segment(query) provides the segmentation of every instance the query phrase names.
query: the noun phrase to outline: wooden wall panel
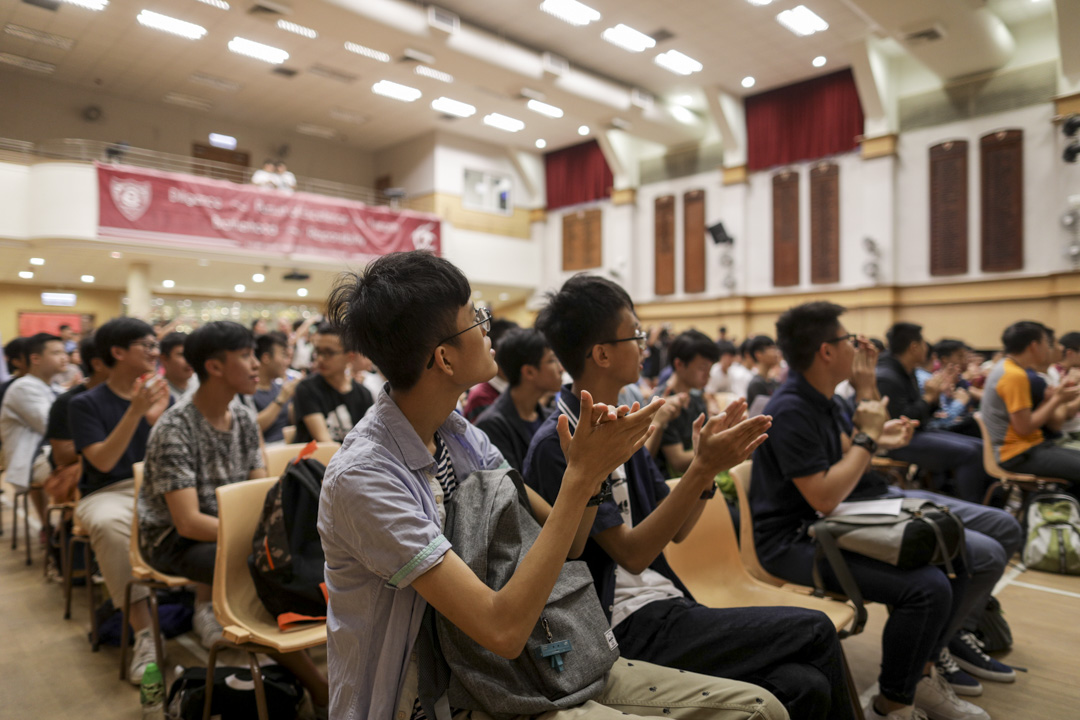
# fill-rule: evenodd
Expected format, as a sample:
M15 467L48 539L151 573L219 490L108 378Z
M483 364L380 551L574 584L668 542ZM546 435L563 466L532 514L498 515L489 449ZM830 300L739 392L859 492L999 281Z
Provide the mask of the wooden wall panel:
M704 190L695 190L684 193L684 292L697 293L706 291L706 251L705 198Z
M655 262L655 295L669 295L675 293L675 196L663 196L656 198L654 206Z
M562 242L563 246L562 267L564 271L572 271L583 270L602 266L602 212L599 208L566 213L562 219Z
M810 172L810 190L811 282L816 284L835 283L840 281L839 177L839 167L834 163L822 163L813 167Z
M981 163L981 269L985 272L1023 270L1023 130L1015 129L999 131L980 138Z
M799 173L786 171L773 176L773 285L777 287L795 286L799 284Z
M930 232L930 275L939 276L968 273L968 206L968 141L960 140L941 143L930 148L929 152L930 174L929 182Z

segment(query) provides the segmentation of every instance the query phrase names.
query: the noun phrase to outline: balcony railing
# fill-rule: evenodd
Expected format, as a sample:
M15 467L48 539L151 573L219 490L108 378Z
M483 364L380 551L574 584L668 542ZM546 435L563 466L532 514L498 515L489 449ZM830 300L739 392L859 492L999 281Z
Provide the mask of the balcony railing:
M115 162L144 168L183 173L243 184L249 183L254 169L225 163L128 146L123 144L81 139L67 139L49 140L37 143L0 138L0 158L17 156L55 160ZM297 175L297 190L358 201L371 205L387 205L389 200L375 189Z

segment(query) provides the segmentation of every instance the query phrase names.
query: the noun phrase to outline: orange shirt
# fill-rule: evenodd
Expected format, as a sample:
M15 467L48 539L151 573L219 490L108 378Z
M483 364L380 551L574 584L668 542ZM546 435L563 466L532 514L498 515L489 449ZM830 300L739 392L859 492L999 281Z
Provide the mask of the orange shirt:
M1025 409L1033 410L1030 381L1024 368L1008 357L1004 362L1004 373L997 383L996 391L1010 414ZM1017 456L1043 442L1044 437L1041 429L1037 428L1025 435L1019 434L1010 422L1003 441L999 449L1000 460L1004 461Z

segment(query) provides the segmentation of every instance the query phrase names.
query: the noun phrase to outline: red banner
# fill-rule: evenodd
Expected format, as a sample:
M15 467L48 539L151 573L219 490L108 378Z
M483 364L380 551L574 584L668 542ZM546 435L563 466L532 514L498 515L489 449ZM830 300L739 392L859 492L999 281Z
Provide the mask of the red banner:
M357 261L394 252L422 249L441 254L441 225L438 216L366 205L359 202L301 192L291 193L174 173L125 166L98 164L99 214L99 237L148 241L180 247L228 250L254 254L272 253L292 256Z

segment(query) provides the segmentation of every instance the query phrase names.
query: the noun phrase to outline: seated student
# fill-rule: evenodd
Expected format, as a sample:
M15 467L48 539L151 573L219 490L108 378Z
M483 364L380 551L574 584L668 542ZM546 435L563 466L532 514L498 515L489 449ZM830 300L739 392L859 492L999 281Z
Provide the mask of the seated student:
M956 684L968 694L982 692L977 680L961 675L949 655L950 650L983 678L1008 682L1016 679L1013 671L977 650L972 637L959 630L984 608L994 586L1023 540L1017 521L1005 512L923 491L902 491L887 486L882 478L868 470L876 447L898 448L910 439L914 422L904 417L890 420L875 379L876 351L863 339L847 333L839 319L845 308L822 301L792 307L777 320L777 340L791 371L788 378L771 398L765 412L773 417L770 440L755 453L751 489L755 541L762 566L777 577L811 586L815 547L806 530L813 521L847 499L887 495L925 498L949 507L965 524L966 557L955 560L964 567L951 582L937 565L907 571L861 555L845 552L846 561L865 598L892 606L882 639L883 659L879 681L880 693L866 710L868 720L911 718L911 706L937 720L988 718L982 710L956 697ZM851 380L859 403L853 418L844 413L832 392L842 380ZM841 591L827 563L821 567L827 590Z
M217 321L201 326L187 338L184 351L201 384L191 398L170 408L159 418L147 447L144 480L138 499L140 547L146 560L160 572L187 577L196 582L196 603L193 624L203 646L208 648L221 637L221 627L213 614L212 591L218 529L216 488L222 485L266 476L257 425L254 416L243 406L233 401L238 394L253 394L258 378L254 337L248 329L231 321ZM294 673L311 693L317 714L324 716L328 698L326 682L306 653L269 654Z
M306 378L297 385L293 402L296 421L295 443L307 443L313 439L319 442L340 442L373 404L371 393L347 371L355 353L344 351L339 331L329 323L318 324L314 338L312 352L316 374Z
M45 522L45 497L41 486L50 470L45 440L49 411L57 395L50 386L52 378L66 367L68 359L61 337L46 333L39 333L27 338L23 348L26 360L26 374L13 381L0 404L0 434L6 455L6 481L18 489L30 488L29 497L40 519Z
M694 457L693 440L693 426L698 417L710 415L702 391L709 379L711 368L720 359L720 348L707 336L697 330L688 330L676 336L669 347L668 354L672 375L665 384L657 386L654 395L666 398L665 407L660 410L654 423L658 429L645 445L648 451L658 460L666 478L680 477L690 465Z
M960 340L943 339L933 346L926 365L914 369L920 392L926 394L926 382L933 382L933 367L935 363L943 370L955 367L958 371L952 386L940 388L939 410L934 413L927 424L927 430L955 432L977 438L982 438L973 414L973 397L971 385L959 371L968 366L967 357L970 349Z
M301 378L289 380L285 376L289 368L289 349L287 336L278 331L273 331L255 336L255 351L259 364L259 380L253 396L253 401L257 414L258 425L264 439L267 444L284 442L283 428L291 424L292 410L292 400Z
M193 370L184 356L184 345L188 334L180 332L169 332L160 341L160 362L172 401L178 403L192 395L198 386L198 379L194 375Z
M460 271L446 260L420 251L385 255L337 286L328 303L328 315L343 332L349 349L362 348L388 377L389 390L380 393L375 406L350 433L326 471L317 522L326 557L326 581L329 594L327 660L332 689L331 716L337 718L430 718L419 705L415 644L428 603L485 648L508 659L518 656L539 618L562 565L580 543L595 511L585 506L608 473L640 446L659 401L637 412L616 415L584 394L582 401L590 418L572 435L564 420L559 430L568 452L563 488L553 508L530 491L530 506L544 528L510 580L499 591L488 588L457 556L442 533L445 506L458 482L476 470L506 467L502 457L483 434L453 410L463 390L496 375L487 332L490 313L473 307L471 287ZM658 716L662 703L671 702L671 717L704 717L756 719L786 716L771 695L758 688L620 660L612 667L607 686L598 698L570 711L544 714L549 720L582 717L614 720L647 707ZM470 713L457 712L454 720L465 720Z
M3 398L11 384L26 373L27 369L25 351L25 346L28 338L18 337L8 342L4 347L4 354L9 375L9 379L0 385L0 404L2 404Z
M1080 452L1056 445L1045 438L1041 429L1061 406L1074 402L1080 397L1080 386L1073 380L1067 380L1039 407L1033 406L1030 382L1025 370L1048 365L1050 354L1050 330L1040 323L1032 321L1020 321L1006 328L1002 337L1006 357L996 364L987 379L981 406L982 416L992 439L999 462L1005 469L1050 478L1058 478L1071 484L1070 493L1080 494Z
M152 326L136 318L122 317L107 321L95 334L97 354L110 371L106 381L72 399L68 413L75 449L83 457L83 474L78 488L82 497L76 509L76 518L88 533L110 596L121 600L132 574L129 556L130 537L135 498L132 465L143 460L151 428L171 401L166 383L155 374L159 346ZM156 660L146 589L138 585L132 590L129 620L136 636L128 677L132 683L138 684L148 663Z
M510 386L505 373L500 366L496 376L489 381L478 384L474 387L469 389L463 411L465 418L475 424L483 412L494 403L497 398ZM497 352L500 339L507 331L519 327L517 323L503 318L492 318L489 336L493 349Z
M1060 364L1063 380L1080 378L1080 332L1069 332L1062 336L1058 342L1060 355ZM1080 449L1080 398L1063 405L1060 411L1064 419L1061 429L1062 437L1056 443L1074 449Z
M739 463L766 439L767 416L742 421L746 402L738 400L703 426L701 417L695 422L697 453L674 490L669 490L646 449L637 451L612 473L611 497L599 504L583 556L592 572L596 588L624 658L761 685L777 696L793 718L853 718L852 701L845 682L839 638L831 621L821 612L795 608L710 608L697 604L664 559L664 546L685 539L716 490L715 475ZM535 326L545 334L574 381L559 394L558 413L549 418L534 437L525 465L525 482L551 503L565 491L567 461L559 427L577 425L579 415L588 409L576 399L585 393L601 402L614 402L620 388L640 372L645 340L628 293L607 279L578 274L565 283L539 314ZM707 357L693 382L703 385L708 374Z
M550 412L540 404L541 398L550 393L558 392L561 388L562 367L544 336L534 329L512 328L503 335L496 350L495 361L505 374L510 386L479 417L476 426L484 431L512 468L521 470L531 439Z
M921 326L901 321L887 331L889 352L880 356L876 370L878 390L882 396L890 398L888 410L892 418L906 417L919 422L911 441L904 447L890 451L889 456L897 460L913 463L933 474L945 476L945 483L956 497L974 503L981 503L992 480L984 471L981 439L958 434L930 430L926 427L939 406L943 390L953 385L960 369L952 366L944 368L927 380L921 393L914 374L915 368L926 362L927 344L921 335Z
M757 335L749 341L747 348L748 355L753 361L755 374L747 388L746 398L748 407L752 407L757 396L770 396L781 385L773 376L774 371L780 364L780 353L774 340L766 335Z

